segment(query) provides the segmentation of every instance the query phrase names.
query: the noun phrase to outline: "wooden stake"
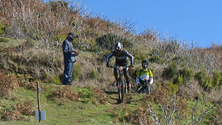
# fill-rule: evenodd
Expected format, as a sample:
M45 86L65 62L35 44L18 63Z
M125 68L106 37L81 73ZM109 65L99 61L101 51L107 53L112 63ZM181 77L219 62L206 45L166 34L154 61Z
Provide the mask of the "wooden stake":
M39 82L37 82L37 99L38 107L39 119L39 123L41 121L41 117L40 104L40 96L39 95L40 91Z

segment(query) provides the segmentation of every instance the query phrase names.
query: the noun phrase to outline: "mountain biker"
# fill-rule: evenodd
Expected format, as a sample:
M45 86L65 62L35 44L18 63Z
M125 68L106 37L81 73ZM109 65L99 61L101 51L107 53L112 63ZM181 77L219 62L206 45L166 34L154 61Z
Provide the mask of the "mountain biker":
M110 65L109 66L109 61L111 57L115 56L116 60L115 61L115 66L127 66L128 64L128 56L130 59L131 63L130 67L133 67L133 60L134 58L127 50L123 49L123 44L121 42L117 42L114 47L114 51L113 51L109 54L108 55L106 58L106 62L107 62L106 66L109 67ZM124 67L124 75L126 79L127 85L128 88L127 88L130 93L131 90L130 77L128 73L128 68L125 69ZM118 71L115 67L114 70L114 74L116 82L117 84L118 75ZM117 85L118 87L118 84Z
M138 88L142 86L143 86L141 90L139 90L139 93L144 92L144 91L146 88L146 86L144 86L148 81L148 85L149 84L151 85L153 82L153 76L152 72L148 69L149 63L149 61L147 60L143 60L142 63L142 69L139 70L139 72L137 72L136 83L138 84Z

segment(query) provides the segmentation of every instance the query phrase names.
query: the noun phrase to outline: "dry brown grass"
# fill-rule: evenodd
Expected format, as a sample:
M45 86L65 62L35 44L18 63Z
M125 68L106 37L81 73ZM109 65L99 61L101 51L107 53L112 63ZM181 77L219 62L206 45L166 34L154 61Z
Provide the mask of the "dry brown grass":
M5 111L2 116L1 118L2 120L11 121L9 120L15 121L19 121L26 120L23 115L27 115L30 116L34 115L35 112L33 106L34 108L33 104L34 106L34 101L32 100L27 100L25 101L21 101L15 105L15 109L13 110L5 110Z
M127 120L134 124L140 124L142 123L147 125L150 124L155 124L155 121L153 117L154 115L152 114L156 113L155 114L159 120L160 121L157 121L161 123L165 121L162 121L164 116L159 116L158 111L153 109L157 109L151 105L156 104L161 105L166 109L164 110L169 112L169 113L175 109L174 105L174 101L177 105L177 113L181 115L179 115L177 116L177 120L186 119L187 116L184 115L184 113L188 111L186 110L187 106L187 103L179 97L176 98L176 102L173 98L169 97L167 99L167 86L160 86L154 91L153 91L151 95L144 95L144 98L137 104L139 104L135 111L133 111L137 113L129 113L125 116ZM168 108L163 106L167 106L168 104Z
M54 91L49 95L50 98L48 99L50 99L57 102L60 101L63 103L61 104L65 104L68 100L77 101L81 101L81 99L78 93L74 93L71 89L70 91L70 86L61 86L56 88L58 89Z
M3 97L7 98L11 96L11 93L13 89L18 89L19 87L19 82L16 76L14 75L7 76L6 73L6 71L5 73L2 69L0 72L0 96Z
M21 74L30 74L33 78L38 79L42 79L43 81L47 73L48 75L48 79L52 79L54 75L59 75L63 73L63 59L62 50L61 52L46 50L48 49L35 49L31 48L33 49L27 49L21 52L8 53L1 58L0 61L2 64L2 68L6 70L6 71L10 71L15 72Z
M95 96L96 100L98 104L98 105L103 104L109 103L108 102L107 94L105 94L103 90L97 88L93 88L92 91L92 92Z
M22 114L18 111L7 111L2 115L1 119L3 120L10 121L10 120L15 121L20 121L24 120L24 118Z
M25 115L30 115L28 116L34 115L35 112L33 108L34 108L34 100L25 100L27 101L22 101L17 104L16 103L16 108L14 109L18 111L22 114Z

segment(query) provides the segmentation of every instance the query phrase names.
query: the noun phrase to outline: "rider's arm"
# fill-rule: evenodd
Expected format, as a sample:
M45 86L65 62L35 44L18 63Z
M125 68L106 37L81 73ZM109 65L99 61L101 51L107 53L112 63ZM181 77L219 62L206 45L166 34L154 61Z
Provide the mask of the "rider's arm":
M149 84L152 84L153 82L153 75L151 71L149 71L149 78L150 76L149 80Z
M107 55L106 60L107 65L109 66L109 61L112 56L113 58L113 52L111 52L111 53Z
M137 72L136 83L139 84L140 84L140 83L139 76L140 78L139 74L140 76L140 71Z
M129 58L130 58L131 64L132 66L133 64L133 62L134 58L127 50L126 53Z
M149 84L152 84L153 82L153 77L150 77Z

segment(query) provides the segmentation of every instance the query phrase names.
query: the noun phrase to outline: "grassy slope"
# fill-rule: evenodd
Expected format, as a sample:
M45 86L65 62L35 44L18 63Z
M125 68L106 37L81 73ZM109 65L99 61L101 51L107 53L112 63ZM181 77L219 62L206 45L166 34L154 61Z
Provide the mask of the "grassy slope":
M95 124L102 125L107 124L105 125L113 124L116 120L118 124L122 121L122 117L128 115L126 114L132 113L136 114L135 110L136 110L138 106L141 106L141 102L144 98L145 95L135 93L127 94L125 100L124 104L115 104L118 97L116 92L110 92L104 93L108 99L108 103L102 104L98 103L98 102L94 96L86 97L80 99L83 101L72 101L66 98L58 98L55 100L50 100L49 95L58 88L62 87L62 85L42 84L40 96L41 109L46 111L46 120L40 122L40 124L45 125L72 125L74 124L79 125L83 125L92 124L91 120L93 120ZM33 110L37 110L37 98L36 91L32 90L28 90L21 87L21 88L13 91L11 98L19 97L19 100L15 101L10 100L1 100L1 104L4 109L9 109L16 105L19 101L24 100L34 100L34 105ZM27 121L0 121L0 124L15 125L22 125L39 124L39 122L35 118L34 114L31 116L25 116L26 119L30 119ZM189 101L187 106L187 113L189 113L195 103L194 101ZM160 107L155 102L151 102L153 107L155 111L160 112ZM80 92L82 88L78 88L70 85L70 89L75 92ZM192 116L188 115L187 119L190 119ZM196 116L200 110L198 108ZM206 107L204 104L203 108L205 109ZM202 108L202 105L197 106ZM188 122L183 120L181 121Z
M49 95L59 87L62 85L58 85L42 83L41 99L41 108L46 111L46 120L41 122L40 124L50 125L54 124L55 125L70 125L74 124L81 125L92 124L91 120L93 120L95 124L99 124L103 125L105 124L109 125L116 121L121 124L122 120L122 117L130 113L134 113L137 107L141 105L140 101L143 100L144 96L143 94L132 93L131 96L127 95L126 100L123 104L116 104L117 98L118 97L116 92L106 92L105 95L109 101L104 104L100 104L95 97L82 97L82 101L72 101L66 98L59 99L54 101L49 99ZM0 104L1 110L0 109L1 116L6 108L8 110L10 109L14 109L15 105L19 102L23 100L33 100L34 104L33 111L37 110L37 100L36 91L32 90L25 89L21 87L21 88L12 92L11 98L19 97L19 100L14 101L11 99L5 99L1 100L1 106ZM28 120L24 121L0 121L0 124L15 125L22 125L39 124L35 117L35 113L31 116L23 116ZM193 101L188 101L188 107L186 113L190 113L195 102ZM160 108L156 102L150 102L153 103L154 110L158 112L160 111ZM84 88L79 88L72 86L70 86L73 92L79 92ZM200 109L198 109L195 115L198 116ZM187 114L189 116L188 119L191 119L191 116ZM204 104L204 108L206 108ZM187 121L182 120L185 122ZM127 109L127 111L124 110Z
M47 124L70 125L75 123L80 125L91 124L90 120L94 120L96 124L112 124L112 122L114 118L113 112L119 112L124 104L115 104L116 102L117 97L117 93L109 93L108 97L110 97L107 104L100 104L92 103L92 98L90 98L88 102L84 101L89 99L84 98L79 102L75 102L67 99L64 104L64 102L59 97L58 100L54 100L47 99L52 91L54 91L56 86L60 86L62 85L44 84L42 88L41 87L40 99L41 109L46 111L46 120L42 121L41 120L41 124ZM36 91L32 90L29 90L22 88L13 91L13 94L11 98L19 97L18 98L20 99L16 101L8 100L2 100L2 101L1 105L5 108L6 105L8 109L16 105L16 104L22 100L32 100L34 101L34 105L33 110L37 110L37 96ZM20 125L24 125L37 124L39 120L36 120L34 115L32 116L24 116L30 121L0 121L0 124L15 125L13 124ZM79 93L80 89L72 86L69 87L74 91ZM133 108L134 110L137 104L134 103L129 106ZM137 97L135 96L135 98L139 98Z

